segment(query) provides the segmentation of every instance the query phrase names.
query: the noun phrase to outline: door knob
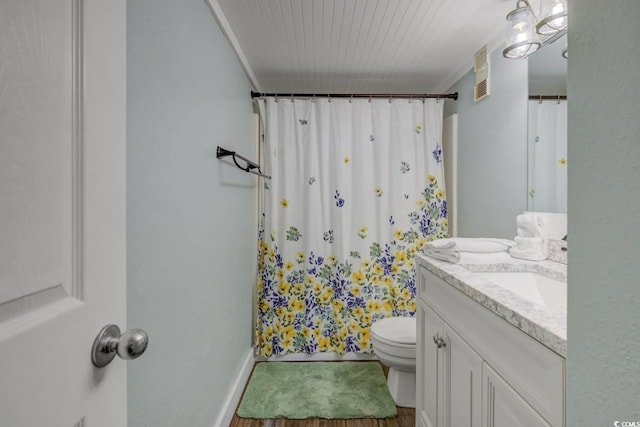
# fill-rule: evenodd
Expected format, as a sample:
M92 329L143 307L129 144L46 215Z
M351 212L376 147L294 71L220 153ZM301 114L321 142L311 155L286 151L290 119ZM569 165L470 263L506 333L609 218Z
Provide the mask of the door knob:
M111 324L104 326L95 339L92 348L91 356L93 364L97 367L103 367L109 364L115 358L116 354L121 358L125 360L132 360L137 358L144 353L148 345L148 336L146 332L140 329L130 329L121 334L119 327L115 325Z

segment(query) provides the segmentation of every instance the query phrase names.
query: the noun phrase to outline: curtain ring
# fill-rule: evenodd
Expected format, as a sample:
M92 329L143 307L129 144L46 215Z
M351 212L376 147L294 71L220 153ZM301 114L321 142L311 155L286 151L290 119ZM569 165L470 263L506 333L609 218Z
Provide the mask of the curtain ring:
M409 97L408 103L411 104L412 102L412 94L410 94Z
M557 100L556 104L557 102L558 106L561 102L560 95L558 95Z
M327 99L328 103L332 103L331 102L330 94L327 94Z
M294 96L292 92L291 96L291 100L290 98L291 103L294 103Z
M371 93L368 101L370 104L372 101L372 95Z
M437 96L436 94L436 103L439 104L439 99L440 99L438 94Z
M276 92L275 97L275 103L278 103L279 101L278 95Z
M391 94L390 97L388 101L391 105L393 99Z
M353 95L352 93L348 102L351 103L352 103L353 99Z
M316 102L315 93L314 93L310 101L312 102L310 103L314 103Z

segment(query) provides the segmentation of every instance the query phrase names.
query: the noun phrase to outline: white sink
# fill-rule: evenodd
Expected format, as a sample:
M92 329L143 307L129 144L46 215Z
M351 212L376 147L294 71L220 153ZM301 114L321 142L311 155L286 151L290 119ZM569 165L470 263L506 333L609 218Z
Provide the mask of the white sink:
M521 297L531 301L537 304L543 305L556 310L566 311L567 297L567 286L565 282L559 281L537 273L529 272L476 272L477 275L490 282L506 289Z

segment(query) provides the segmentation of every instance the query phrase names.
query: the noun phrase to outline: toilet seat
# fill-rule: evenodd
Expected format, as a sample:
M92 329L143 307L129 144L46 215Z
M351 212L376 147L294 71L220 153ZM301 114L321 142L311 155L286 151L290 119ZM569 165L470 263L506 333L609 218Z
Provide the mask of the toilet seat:
M408 348L416 346L416 319L412 317L390 317L388 318L380 319L373 323L371 327L371 333L378 340L393 347Z

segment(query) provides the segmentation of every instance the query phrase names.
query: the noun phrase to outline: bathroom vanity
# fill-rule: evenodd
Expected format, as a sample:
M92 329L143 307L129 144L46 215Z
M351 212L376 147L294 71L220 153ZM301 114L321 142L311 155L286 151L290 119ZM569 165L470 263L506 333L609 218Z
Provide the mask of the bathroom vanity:
M549 261L536 262L518 261L509 264L465 265L453 264L417 255L417 367L416 426L423 427L510 427L565 426L566 293L566 265Z

